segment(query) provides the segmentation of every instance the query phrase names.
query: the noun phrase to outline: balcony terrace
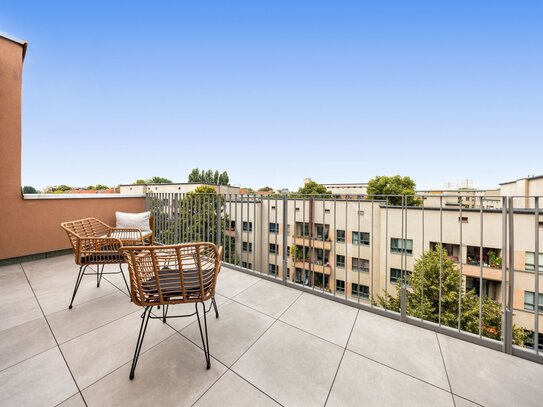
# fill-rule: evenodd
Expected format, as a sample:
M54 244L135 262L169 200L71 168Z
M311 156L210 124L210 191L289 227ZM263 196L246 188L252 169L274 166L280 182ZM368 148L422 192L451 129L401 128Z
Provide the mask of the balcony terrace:
M0 291L4 299L0 324L0 390L3 406L44 405L78 406L111 405L193 405L197 406L284 405L298 406L391 405L472 406L477 405L540 405L542 394L543 365L364 311L226 267L221 271L217 288L220 319L209 318L212 361L211 370L206 370L195 317L167 321L154 320L150 323L135 380L129 381L128 376L142 310L130 302L121 276L107 276L99 289L92 278L84 279L74 309L67 309L75 274L72 255L46 259L0 267Z

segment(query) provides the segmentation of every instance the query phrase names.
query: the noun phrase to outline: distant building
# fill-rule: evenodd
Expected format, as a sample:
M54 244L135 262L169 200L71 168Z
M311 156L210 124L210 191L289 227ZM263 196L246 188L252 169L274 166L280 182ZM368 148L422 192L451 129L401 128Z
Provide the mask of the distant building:
M214 188L217 193L224 194L240 194L240 187L225 185L221 185L201 183L169 183L167 184L124 184L119 186L121 194L144 194L148 192L157 193L185 193L192 192L199 187L206 186Z
M520 207L525 208L534 207L534 199L528 198L531 196L543 196L543 175L539 175L537 176L531 176L507 182L500 183L500 192L502 197L515 197L514 202L515 207ZM543 202L540 202L539 207L543 207Z

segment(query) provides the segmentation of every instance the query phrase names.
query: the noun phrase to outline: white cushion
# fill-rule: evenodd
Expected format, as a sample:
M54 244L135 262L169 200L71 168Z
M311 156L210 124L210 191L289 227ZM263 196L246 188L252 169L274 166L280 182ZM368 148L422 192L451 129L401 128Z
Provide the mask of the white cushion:
M116 212L116 227L121 228L137 228L141 230L142 234L146 234L151 232L149 224L150 215L150 211L146 212L140 213L130 213Z

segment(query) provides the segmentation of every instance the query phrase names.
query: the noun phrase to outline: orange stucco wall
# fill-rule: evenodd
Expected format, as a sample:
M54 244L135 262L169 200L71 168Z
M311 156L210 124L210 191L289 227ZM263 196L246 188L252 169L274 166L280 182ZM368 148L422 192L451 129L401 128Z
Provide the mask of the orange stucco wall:
M15 257L64 249L69 246L65 233L59 226L60 222L87 217L96 217L114 226L115 211L140 212L145 209L145 198L116 198L33 200L24 200L21 191L21 106L23 51L22 45L0 36L0 260Z

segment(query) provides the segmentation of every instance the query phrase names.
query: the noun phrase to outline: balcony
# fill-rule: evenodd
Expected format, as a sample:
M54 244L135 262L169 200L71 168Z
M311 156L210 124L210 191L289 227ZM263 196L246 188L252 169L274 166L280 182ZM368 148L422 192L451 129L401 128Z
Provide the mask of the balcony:
M218 279L219 319L210 318L210 347L213 358L211 370L205 370L195 318L178 319L163 325L158 319L150 322L135 381L127 380L142 309L130 303L121 278L108 276L99 289L93 278L85 279L73 310L66 310L76 272L71 255L47 259L0 267L0 291L11 300L3 308L0 336L0 387L3 405L165 405L292 405L433 405L471 405L470 401L484 405L539 405L542 395L540 380L543 375L543 366L535 363L335 302L225 267Z

